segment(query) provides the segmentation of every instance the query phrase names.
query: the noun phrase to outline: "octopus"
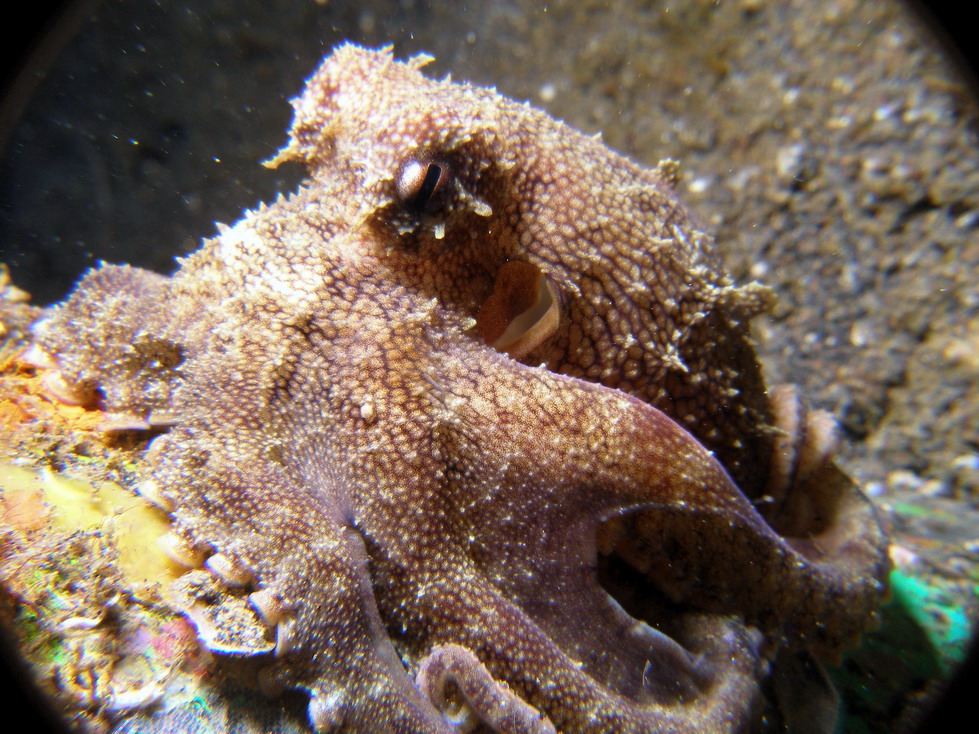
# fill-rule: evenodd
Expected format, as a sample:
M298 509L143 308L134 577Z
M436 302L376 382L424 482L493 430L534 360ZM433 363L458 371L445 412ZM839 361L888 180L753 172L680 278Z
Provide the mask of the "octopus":
M390 49L369 50L347 43L327 57L295 101L289 141L267 166L298 160L309 174L297 191L247 213L184 259L171 277L128 266L101 264L34 326L32 351L52 395L105 412L105 431L147 432L140 493L170 514L166 551L188 569L177 583L202 644L228 657L260 658L264 691L306 690L310 724L316 732L728 732L757 726L772 665L787 654L830 662L875 624L886 592L886 538L872 506L834 461L835 429L829 414L808 410L794 387L767 389L750 334L751 319L772 306L771 291L758 283L739 285L723 270L711 238L677 198L678 164L668 159L647 169L542 112L489 89L425 77L426 54L397 62Z

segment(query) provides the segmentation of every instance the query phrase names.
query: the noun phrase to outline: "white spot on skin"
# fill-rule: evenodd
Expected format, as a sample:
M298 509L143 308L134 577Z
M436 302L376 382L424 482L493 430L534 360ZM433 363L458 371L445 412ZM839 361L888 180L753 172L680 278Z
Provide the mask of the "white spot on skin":
M361 404L360 409L361 418L369 425L373 423L376 419L376 412L374 403L370 399Z

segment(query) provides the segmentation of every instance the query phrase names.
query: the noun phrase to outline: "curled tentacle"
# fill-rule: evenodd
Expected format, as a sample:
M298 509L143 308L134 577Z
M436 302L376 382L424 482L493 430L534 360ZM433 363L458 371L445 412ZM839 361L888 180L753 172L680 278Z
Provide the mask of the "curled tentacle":
M503 684L496 682L472 652L458 645L437 645L420 664L415 682L424 695L464 731L469 731L479 723L483 723L499 734L555 734L555 727L546 717L523 701ZM454 702L450 700L450 693L454 688L463 701ZM449 711L455 704L456 710L449 715Z

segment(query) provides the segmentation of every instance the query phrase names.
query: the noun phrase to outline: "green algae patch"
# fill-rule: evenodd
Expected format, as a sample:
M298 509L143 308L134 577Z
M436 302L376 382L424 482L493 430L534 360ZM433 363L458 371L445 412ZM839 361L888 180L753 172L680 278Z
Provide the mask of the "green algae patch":
M928 583L923 577L910 575L894 570L889 578L893 592L893 603L899 604L924 632L938 653L938 663L946 675L964 660L971 635L970 623L965 609L951 601L950 597L939 585Z
M940 577L914 575L895 569L890 573L891 599L881 610L882 627L864 636L861 647L848 653L840 666L829 672L843 699L838 731L848 734L882 734L892 730L895 712L903 711L910 722L917 715L916 711L926 704L940 683L948 678L964 658L970 638L970 625L966 611L940 584ZM890 722L883 729L877 722Z

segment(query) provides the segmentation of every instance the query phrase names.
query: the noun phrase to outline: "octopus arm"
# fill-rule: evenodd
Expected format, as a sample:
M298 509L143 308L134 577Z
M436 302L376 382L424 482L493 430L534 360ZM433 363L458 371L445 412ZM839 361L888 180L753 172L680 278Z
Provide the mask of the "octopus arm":
M695 731L713 716L749 715L760 662L755 636L721 618L704 619L689 615L669 628L674 637L629 616L598 584L596 538L603 521L639 511L648 519L644 561L651 577L671 601L701 609L724 606L722 612L830 648L841 640L825 638L824 619L835 618L834 635L858 634L883 591L870 564L877 556L854 549L849 541L815 552L818 543L789 541L775 533L708 450L668 416L637 399L605 387L518 364L489 351L484 359L465 358L441 366L457 399L453 404L454 442L446 452L462 470L457 486L447 488L473 534L471 551L477 575L492 580L492 590L475 582L462 593L467 619L484 619L484 626L462 621L448 627L480 630L472 639L446 639L480 651L492 670L561 726L580 727L587 711L601 710L613 718L615 731L647 731L663 724L681 704L685 714L665 730ZM530 668L516 672L493 667L493 659L505 660L509 648L533 649ZM856 507L832 527L841 537L851 535L845 526L863 510ZM502 491L512 500L504 505L492 499ZM562 709L577 700L576 714ZM549 688L567 685L561 696ZM691 705L701 713L690 717Z
M381 731L440 734L456 731L417 689L394 648L377 609L363 536L349 521L338 499L344 492L329 484L334 478L320 477L301 486L290 472L273 464L258 465L246 457L231 457L196 447L186 451L180 446L190 428L180 426L162 439L150 454L158 461L155 473L161 483L172 491L173 481L182 480L180 504L174 514L174 533L222 560L222 564L206 564L212 573L227 566L247 569L251 582L239 590L225 587L224 594L246 595L257 616L273 630L275 641L271 663L261 671L262 686L271 693L297 686L310 692L309 717L315 731ZM212 632L200 629L202 641L222 653L228 647L209 643L210 636L233 640L235 630L219 628Z

